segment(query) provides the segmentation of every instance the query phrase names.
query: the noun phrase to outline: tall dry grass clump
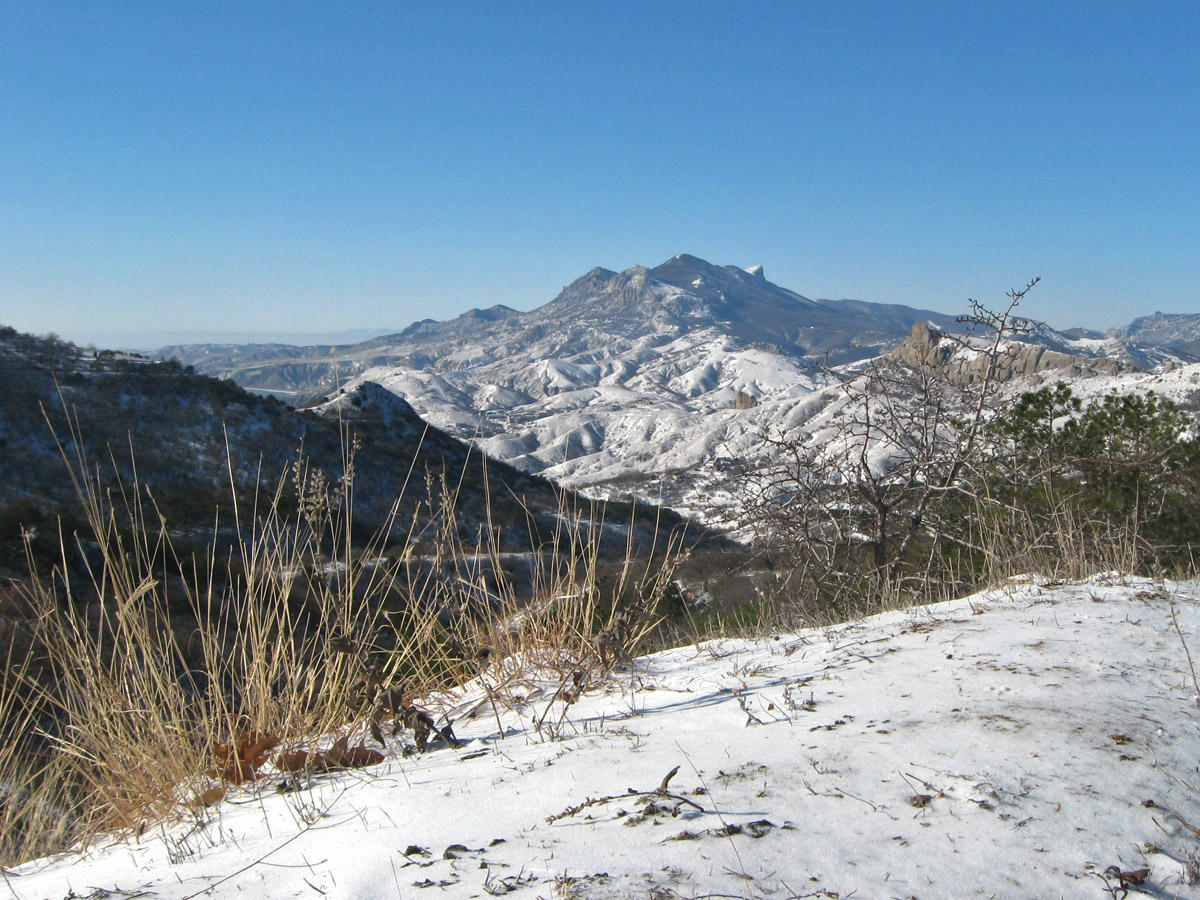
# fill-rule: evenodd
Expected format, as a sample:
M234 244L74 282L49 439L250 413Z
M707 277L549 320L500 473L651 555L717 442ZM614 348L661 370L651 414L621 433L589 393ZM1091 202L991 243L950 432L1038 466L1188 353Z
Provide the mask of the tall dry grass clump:
M0 858L10 861L101 830L137 830L178 810L214 772L214 748L250 731L280 736L318 734L345 722L353 707L351 686L358 675L348 657L330 650L336 635L369 631L379 609L368 602L381 572L348 545L352 476L332 485L297 462L291 484L281 484L273 497L256 498L250 511L232 510L234 540L214 543L207 554L182 554L147 489L136 481L115 494L102 491L99 478L80 457L70 469L87 524L86 534L61 534L62 563L46 578L30 560L30 578L17 586L15 603L22 611L28 640L10 644L0 724L3 728L0 778L7 787L0 828ZM48 831L38 818L53 811L59 826ZM282 503L289 486L299 502Z
M61 535L62 563L47 577L33 565L11 601L22 610L19 640L9 640L0 710L0 865L43 855L100 833L137 831L180 814L203 815L203 806L224 794L223 783L254 779L267 751L302 751L372 715L364 684L394 686L409 698L464 682L489 666L559 664L603 668L627 658L655 627L678 547L652 549L637 573L631 524L627 559L609 573L601 558L602 511L561 507L557 534L528 554L533 588L522 591L508 578L494 527L479 529L476 541L465 541L454 513L459 485L432 475L413 521L398 522L396 510L370 539L355 546L353 525L354 445L348 435L341 477L331 479L300 458L276 490L214 513L214 538L205 552L184 551L146 486L134 482L116 493L101 491L99 479L81 457L69 465L87 522L86 533ZM253 742L264 754L249 763L230 750Z

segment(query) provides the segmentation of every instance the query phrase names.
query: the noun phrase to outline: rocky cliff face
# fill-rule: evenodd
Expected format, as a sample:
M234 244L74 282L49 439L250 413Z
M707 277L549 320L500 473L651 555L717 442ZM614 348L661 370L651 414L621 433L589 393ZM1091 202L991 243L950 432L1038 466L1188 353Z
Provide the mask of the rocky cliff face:
M956 383L972 384L985 377L988 358L975 347L963 343L961 339L948 337L941 331L930 328L927 323L919 322L914 325L908 338L890 354L891 358L915 367L945 369ZM1130 366L1110 358L1081 356L1054 350L1041 345L1010 340L1005 345L997 375L1000 382L1048 371L1054 371L1073 376L1112 375L1129 370Z

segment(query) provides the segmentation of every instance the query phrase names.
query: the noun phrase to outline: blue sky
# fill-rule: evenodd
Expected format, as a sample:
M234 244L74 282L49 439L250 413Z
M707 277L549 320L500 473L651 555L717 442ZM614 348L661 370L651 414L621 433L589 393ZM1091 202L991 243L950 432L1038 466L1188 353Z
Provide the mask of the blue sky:
M1155 311L1200 312L1200 6L1193 2L837 2L356 3L0 2L0 323L98 344L163 341L211 332L280 333L395 327L498 303L533 309L593 266L654 265L685 251L719 264L764 265L767 278L808 296L895 302L956 313L972 298L999 303L1006 289L1042 276L1024 311L1057 326L1109 327Z

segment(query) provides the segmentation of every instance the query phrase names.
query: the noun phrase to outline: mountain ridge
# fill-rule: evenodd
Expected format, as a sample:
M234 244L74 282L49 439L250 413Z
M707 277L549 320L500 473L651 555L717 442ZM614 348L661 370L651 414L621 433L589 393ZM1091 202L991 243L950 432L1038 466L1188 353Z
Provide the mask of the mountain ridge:
M526 313L502 306L470 310L450 320L422 320L397 333L342 347L269 345L174 345L160 349L159 356L176 358L207 374L232 378L247 387L313 396L329 393L366 369L393 363L411 368L426 368L450 357L449 369L465 367L454 362L454 351L475 339L490 346L473 356L502 356L513 348L541 342L544 356L586 357L589 352L629 349L636 340L655 333L668 338L707 325L741 341L770 345L800 361L840 363L875 356L901 343L915 321L928 320L947 330L955 330L953 316L899 305L843 300L813 300L767 281L760 266L754 274L734 266L717 266L683 253L652 269L637 264L619 272L596 266L572 282L550 301ZM544 341L554 331L560 332L558 341Z

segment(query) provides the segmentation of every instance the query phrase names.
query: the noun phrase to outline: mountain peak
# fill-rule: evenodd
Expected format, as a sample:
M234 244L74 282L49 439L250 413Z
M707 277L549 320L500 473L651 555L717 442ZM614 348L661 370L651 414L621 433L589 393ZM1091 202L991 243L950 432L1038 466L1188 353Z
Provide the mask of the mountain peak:
M731 303L737 308L751 314L747 304L765 306L753 315L765 314L765 308L776 307L791 308L797 303L806 305L812 302L798 294L780 287L766 280L762 264L744 268L734 265L717 266L695 256L680 254L651 270L650 275L660 281L686 291L709 302L723 305ZM724 317L736 317L741 315L730 309L720 314Z

